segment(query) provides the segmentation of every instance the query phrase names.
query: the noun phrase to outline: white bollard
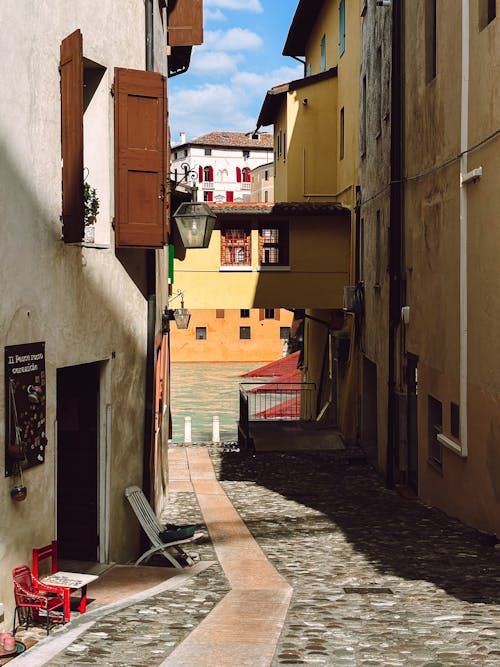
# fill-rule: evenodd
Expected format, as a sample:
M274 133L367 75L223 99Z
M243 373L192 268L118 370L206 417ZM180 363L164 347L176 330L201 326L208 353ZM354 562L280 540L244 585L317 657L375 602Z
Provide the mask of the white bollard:
M184 443L190 443L192 442L191 438L192 438L191 417L185 417L184 432Z
M220 434L219 421L219 417L217 416L213 416L213 420L212 441L215 444L220 444Z

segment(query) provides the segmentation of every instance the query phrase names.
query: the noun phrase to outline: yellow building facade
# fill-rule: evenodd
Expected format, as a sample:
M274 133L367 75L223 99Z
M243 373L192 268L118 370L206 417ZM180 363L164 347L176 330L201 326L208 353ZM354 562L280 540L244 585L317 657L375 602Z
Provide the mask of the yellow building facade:
M347 440L356 437L357 357L354 348L355 318L352 313L341 319L338 315L344 304L344 287L355 285L355 247L357 204L359 104L360 36L360 3L341 0L301 0L298 4L288 35L283 54L304 60L305 75L302 79L278 85L268 91L258 121L258 126L274 125L275 155L275 197L277 202L336 202L349 211L347 240L328 229L328 239L320 224L308 226L304 240L312 251L330 259L332 266L339 260L346 269L336 291L331 294L328 282L319 277L318 292L330 292L330 298L319 303L316 291L308 291L304 301L306 312L304 343L304 380L314 382L323 395L333 395L332 384L340 388L335 407L337 421ZM344 334L351 337L351 353L338 367L334 379L325 359L332 356L336 329L344 329Z

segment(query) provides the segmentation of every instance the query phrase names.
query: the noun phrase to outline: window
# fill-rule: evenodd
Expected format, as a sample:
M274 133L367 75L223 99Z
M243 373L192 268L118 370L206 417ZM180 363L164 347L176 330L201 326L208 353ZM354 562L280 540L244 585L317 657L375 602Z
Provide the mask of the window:
M188 155L188 150L186 149L184 149L183 154L184 157L187 157Z
M226 191L226 202L233 202L234 200L234 192L232 191Z
M266 189L264 192L264 201L266 204L269 200L269 193Z
M287 326L283 327L284 326L280 327L280 339L283 340L289 340L290 336L291 328Z
M195 332L196 340L206 340L207 338L207 328L205 327L196 327Z
M242 180L242 172L240 167L236 167L236 180L239 184Z
M496 0L479 0L479 30L483 29L491 22L496 18Z
M242 171L242 180L247 183L251 182L250 168L249 167L245 167Z
M268 308L264 309L264 319L275 319L275 309L273 308Z
M287 153L287 136L286 132L284 132L283 139L283 160L286 161Z
M211 166L205 166L203 169L203 180L207 182L213 182L213 167Z
M223 309L216 309L216 318L219 319L223 319L225 316L225 310Z
M241 227L232 228L228 227L221 230L221 266L251 266L251 237L249 228Z
M243 159L246 160L250 158L250 151L246 150L243 150Z
M205 190L203 193L203 197L205 202L212 202L213 200L213 195L214 195L213 191L209 190Z
M249 318L250 316L250 310L248 309L240 309L240 317L243 318Z
M266 170L264 172L264 180L267 181L269 180L269 172L270 171Z
M425 0L425 64L426 82L429 83L436 77L437 68L436 55L437 48L436 11L436 0Z
M273 227L262 225L259 229L259 266L287 266L289 262L288 250L289 238L288 227L287 223L274 223Z
M341 56L345 51L345 0L340 0L339 9L339 56Z
M345 116L344 107L342 107L340 111L340 119L339 142L339 159L342 160L344 159L345 139Z
M205 148L204 151L204 155L207 156L211 156L212 154L212 149L210 148Z
M460 437L460 414L459 405L451 402L450 407L450 432L452 436L458 440Z
M437 437L442 431L442 403L429 394L428 399L428 428L429 458L434 465L441 467L442 463L442 446Z
M326 71L326 35L324 34L321 39L320 48L321 67L321 71Z
M240 329L240 340L250 340L251 338L251 327L247 326L241 326Z

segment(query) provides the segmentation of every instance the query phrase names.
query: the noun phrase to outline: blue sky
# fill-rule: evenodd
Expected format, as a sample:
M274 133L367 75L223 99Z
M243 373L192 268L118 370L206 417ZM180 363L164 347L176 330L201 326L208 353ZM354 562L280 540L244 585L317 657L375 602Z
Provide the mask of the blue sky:
M188 140L210 131L221 130L248 132L253 130L267 90L271 87L303 76L303 67L294 59L282 56L283 46L299 0L204 0L204 44L193 48L190 68L187 73L180 75L169 80L169 113L172 143L179 143L179 132L185 132Z

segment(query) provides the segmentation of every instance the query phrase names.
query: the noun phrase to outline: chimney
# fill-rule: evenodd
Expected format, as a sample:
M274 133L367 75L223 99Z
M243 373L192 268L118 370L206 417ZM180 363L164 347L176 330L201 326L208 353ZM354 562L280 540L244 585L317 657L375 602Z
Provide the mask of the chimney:
M184 132L180 132L180 143L182 144L186 143L186 133Z

